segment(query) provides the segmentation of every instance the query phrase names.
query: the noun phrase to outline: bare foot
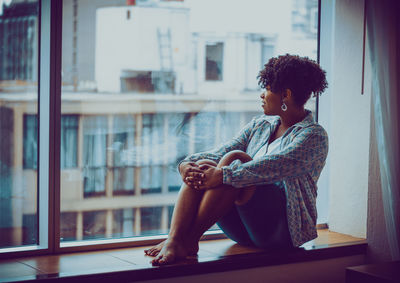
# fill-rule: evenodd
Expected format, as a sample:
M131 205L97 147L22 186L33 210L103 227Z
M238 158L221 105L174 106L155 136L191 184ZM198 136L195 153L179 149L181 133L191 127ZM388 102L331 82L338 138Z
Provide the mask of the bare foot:
M182 242L182 241L167 239L162 244L163 246L156 257L156 258L151 261L152 265L165 265L174 263L179 260L185 258L190 255L189 251Z
M144 251L145 254L149 256L157 256L165 245L166 240L163 241L157 245L145 250ZM193 256L197 255L199 248L198 242L197 242L190 245L186 245L187 253L188 251L188 256Z
M153 256L157 256L163 247L165 243L165 240L163 241L157 245L152 247L149 249L144 250L144 252L146 255Z

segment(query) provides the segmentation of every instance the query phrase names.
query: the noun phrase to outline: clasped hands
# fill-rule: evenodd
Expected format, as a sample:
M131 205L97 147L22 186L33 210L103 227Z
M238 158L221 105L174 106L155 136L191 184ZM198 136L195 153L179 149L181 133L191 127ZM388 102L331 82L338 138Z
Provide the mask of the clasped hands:
M210 164L200 164L193 162L185 162L180 164L180 172L184 183L190 187L199 190L205 190L214 188L217 186L222 184L222 169L217 167Z

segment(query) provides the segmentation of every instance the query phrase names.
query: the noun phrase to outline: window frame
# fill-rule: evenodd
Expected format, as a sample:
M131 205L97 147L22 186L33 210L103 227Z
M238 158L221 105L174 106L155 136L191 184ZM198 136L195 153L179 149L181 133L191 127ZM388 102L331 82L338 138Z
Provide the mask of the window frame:
M61 85L62 55L62 32L63 0L38 0L39 10L38 63L38 124L39 128L38 137L38 176L37 180L38 190L38 208L37 212L38 228L38 245L0 249L0 259L27 256L107 249L149 245L157 243L161 240L165 239L167 235L142 236L126 238L60 242L60 200L60 188L61 162L60 158L61 142ZM321 0L318 0L317 59L319 63L320 48ZM216 239L227 238L220 230L213 230L205 233L202 239ZM318 122L318 96L316 102L316 118Z

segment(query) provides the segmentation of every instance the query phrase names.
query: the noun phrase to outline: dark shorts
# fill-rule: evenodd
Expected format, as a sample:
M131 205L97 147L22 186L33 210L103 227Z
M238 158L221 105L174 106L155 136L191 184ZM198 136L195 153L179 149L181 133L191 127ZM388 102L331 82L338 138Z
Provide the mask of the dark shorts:
M243 205L236 205L224 216L216 223L228 237L234 241L242 245L253 246L270 250L281 249L289 249L293 247L287 223L286 202L285 189L273 184L258 186L251 199Z

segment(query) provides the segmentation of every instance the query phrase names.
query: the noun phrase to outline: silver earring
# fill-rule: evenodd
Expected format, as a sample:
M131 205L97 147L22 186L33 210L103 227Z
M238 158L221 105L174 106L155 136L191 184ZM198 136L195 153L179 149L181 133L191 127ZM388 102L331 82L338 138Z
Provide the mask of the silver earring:
M287 105L284 103L282 103L281 107L282 111L287 111Z

